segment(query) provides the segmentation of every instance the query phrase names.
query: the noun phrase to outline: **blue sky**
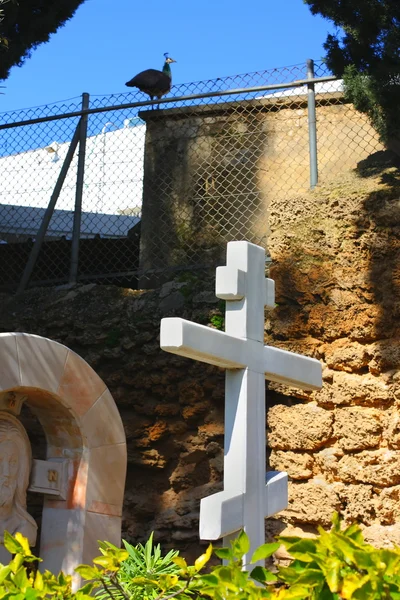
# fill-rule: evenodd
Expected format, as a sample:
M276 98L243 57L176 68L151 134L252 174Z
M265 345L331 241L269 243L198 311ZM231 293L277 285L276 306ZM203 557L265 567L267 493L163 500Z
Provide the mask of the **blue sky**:
M321 18L312 16L307 6L300 0L252 0L247 2L236 0L171 0L167 3L156 0L141 2L134 0L87 0L78 10L73 18L51 38L50 42L39 47L21 68L14 68L6 84L5 95L0 96L0 112L45 104L78 96L85 91L91 94L107 94L129 91L123 83L145 68L161 68L165 51L179 62L173 66L173 83L183 83L302 63L308 58L321 59L324 54L323 45L327 32L333 30L332 25Z

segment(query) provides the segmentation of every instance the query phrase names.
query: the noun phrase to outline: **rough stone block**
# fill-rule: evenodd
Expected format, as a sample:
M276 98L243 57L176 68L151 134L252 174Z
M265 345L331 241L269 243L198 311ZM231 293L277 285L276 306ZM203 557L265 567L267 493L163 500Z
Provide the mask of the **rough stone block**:
M395 546L400 546L400 523L396 523L396 524L388 526L377 524L362 528L365 541L374 546L380 548L387 548L391 549Z
M354 483L358 482L365 483L369 483L375 486L383 487L396 485L400 484L400 451L395 451L384 449L377 450L364 451L354 455L345 455L339 462L339 467L338 471L339 475L344 482Z
M400 416L398 407L397 406L386 412L384 421L385 425L383 437L387 442L388 446L395 449L400 449Z
M352 374L341 371L334 371L331 386L324 386L320 392L314 392L313 396L319 404L324 405L349 405L360 404L374 406L385 405L393 399L392 390L384 378L380 378L369 374L366 375Z
M379 306L372 306L367 303L350 306L344 311L335 306L319 303L315 303L309 312L307 324L307 332L315 337L319 337L326 340L330 340L347 337L351 339L364 339L369 340L374 337L376 320L379 319L380 311ZM346 318L343 318L343 312L346 312Z
M353 484L348 485L341 485L341 489L337 491L344 508L342 515L347 522L354 522L363 523L367 525L371 524L376 516L375 511L375 496L371 485Z
M185 303L185 298L180 291L173 291L168 295L160 300L160 312L163 314L170 313L182 309Z
M351 407L349 408L340 408L335 411L334 434L337 437L339 446L348 451L357 450L361 450L378 446L381 439L381 435L382 427L380 421L380 414L377 410L360 407Z
M358 342L352 342L347 339L341 339L335 341L324 348L325 352L325 361L328 367L335 370L350 372L358 371L368 366L371 356L370 346L361 344Z
M141 452L138 451L128 452L128 463L150 468L162 469L166 466L167 462L166 458L155 449L151 449Z
M159 420L158 421L148 428L147 434L150 441L154 442L160 439L166 435L168 431L168 427L166 422Z
M342 449L334 446L325 448L319 452L314 454L314 458L316 467L323 475L326 480L330 482L337 480L338 466L338 460L342 457L344 453Z
M201 385L195 381L183 382L179 387L179 402L184 405L189 404L195 404L200 401L204 399L204 391Z
M308 479L312 477L313 473L313 467L314 461L312 456L308 454L298 452L284 451L276 450L278 451L272 451L269 462L270 462L270 466L279 471L286 471L290 478L298 480Z
M399 369L400 365L400 347L397 338L395 339L382 340L371 345L371 352L372 358L369 364L370 371L375 374L377 374L392 369Z
M182 411L182 415L185 420L192 420L197 418L204 413L210 409L210 403L206 401L200 402L194 405L189 406L185 406Z
M314 450L324 445L332 436L333 413L319 407L313 403L304 405L299 405L288 407L281 405L276 405L269 410L268 417L269 433L268 438L269 444L273 449L294 450Z
M293 523L307 523L328 526L331 522L334 512L339 510L340 506L340 500L333 486L322 480L314 480L306 483L289 483L289 505L287 509L279 514L286 520L290 520Z
M392 525L400 521L400 486L395 486L383 490L377 499L376 506L377 515L379 520L382 525Z
M182 490L188 490L199 485L206 484L210 479L210 469L208 460L204 460L197 463L191 463L187 464L183 461L181 461L173 472L169 479L171 485L174 491L178 492Z

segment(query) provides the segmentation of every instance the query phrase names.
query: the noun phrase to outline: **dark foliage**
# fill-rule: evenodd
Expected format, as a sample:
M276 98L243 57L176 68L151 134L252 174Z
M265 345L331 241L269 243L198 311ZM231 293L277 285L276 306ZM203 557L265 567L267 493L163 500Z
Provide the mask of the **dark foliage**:
M400 102L400 0L303 0L310 6L312 14L320 14L333 22L338 29L336 34L328 36L324 46L327 52L327 64L334 74L344 79L347 96L355 105L357 109L367 114L384 142L389 143L400 139L400 113L398 109Z
M50 35L54 33L72 17L79 6L84 0L11 0L3 4L3 18L0 24L0 80L8 78L11 67L15 66L21 66L25 59L30 57L31 53L40 44L49 41Z

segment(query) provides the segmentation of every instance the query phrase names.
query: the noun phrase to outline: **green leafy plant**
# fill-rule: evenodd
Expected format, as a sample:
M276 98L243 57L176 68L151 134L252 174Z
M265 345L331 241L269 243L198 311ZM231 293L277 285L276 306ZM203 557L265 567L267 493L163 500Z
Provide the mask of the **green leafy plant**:
M37 600L51 598L55 600L92 600L90 594L93 589L92 583L88 583L75 593L72 592L72 576L66 576L61 572L57 577L47 570L43 573L33 568L33 564L41 560L32 555L27 539L18 533L13 537L5 530L4 535L4 546L14 556L8 565L0 565L0 598L7 600Z
M250 542L246 534L242 531L228 548L217 548L213 552L226 563L213 567L209 573L202 573L212 554L212 546L190 567L183 558L176 556L171 560L180 568L176 574L152 574L132 579L132 585L140 585L142 590L151 585L152 596L143 593L142 598L149 597L164 600L175 598L182 600L192 597L216 600L246 599L251 600L267 599L276 600L338 600L342 599L357 600L400 600L400 548L378 550L364 541L359 527L355 524L343 528L338 515L334 515L332 530L328 533L319 527L319 535L314 538L278 537L277 542L263 545L254 552L249 565L242 569L242 558L249 552ZM262 566L252 568L252 564L270 557L283 543L293 558L289 567L278 567L275 572Z
M105 576L105 580L108 587L108 591L104 590L99 591L96 596L103 599L109 598L109 592L112 588L113 597L121 600L128 595L131 599L148 598L156 598L158 594L157 588L153 582L157 578L165 576L176 576L180 569L175 563L174 559L179 556L179 552L172 550L162 557L160 544L154 546L152 533L145 545L140 544L133 546L124 540L123 542L127 555L121 564L116 576L118 586L116 586L113 577ZM107 550L111 549L118 552L118 548L107 542L100 542L100 549L103 555L107 555ZM144 583L139 583L142 577Z
M299 585L305 585L308 593L303 598L323 600L353 599L358 600L382 600L387 599L400 600L400 548L389 549L378 549L364 542L360 528L355 523L342 530L338 515L334 515L332 530L328 533L319 527L319 536L314 539L294 538L277 538L284 543L294 560L289 567L279 569L278 577L292 590Z
M214 555L224 560L224 564L212 567L208 572L204 572L213 552L212 544L191 566L174 550L163 557L159 545L153 545L153 534L145 545L132 546L125 542L123 550L105 542L100 545L101 555L93 560L93 565L81 565L75 570L89 582L76 592L71 592L71 577L60 574L56 576L47 571L42 574L31 566L37 559L31 554L27 540L17 533L14 538L5 532L4 545L14 556L9 565L0 565L0 599L15 600L39 600L47 598L58 600L90 600L95 589L98 598L118 600L173 600L198 600L202 599L225 600L400 600L400 548L377 549L364 541L360 528L354 524L344 528L335 514L331 531L327 532L320 528L316 538L278 537L275 543L264 544L254 552L249 565L242 567L242 559L250 551L250 540L243 531L230 544L230 548L214 548ZM291 565L273 570L254 564L272 556L283 543L292 557Z
M210 318L209 321L215 328L219 330L224 331L225 325L225 301L221 300L220 300L215 311Z
M219 314L215 314L210 318L210 322L216 329L224 331L225 320L224 316Z

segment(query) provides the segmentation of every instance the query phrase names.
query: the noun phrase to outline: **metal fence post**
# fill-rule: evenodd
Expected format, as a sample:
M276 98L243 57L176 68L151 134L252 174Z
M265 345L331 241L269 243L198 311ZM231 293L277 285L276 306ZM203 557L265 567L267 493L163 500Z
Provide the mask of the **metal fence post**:
M309 140L310 177L310 188L314 189L318 182L318 168L317 145L316 113L315 92L315 83L311 82L307 84L308 92L308 118ZM314 72L314 61L311 59L307 59L307 78L313 81L315 77Z
M17 294L23 293L30 279L38 257L51 219L64 182L74 155L79 139L79 122L76 128L67 153L47 208L33 246L18 287Z
M79 150L77 170L77 176L73 227L71 251L71 257L69 283L74 284L77 280L79 256L79 246L81 226L83 187L84 179L87 131L88 119L88 114L83 114L80 119L79 132ZM82 93L82 110L87 110L89 107L89 93Z

